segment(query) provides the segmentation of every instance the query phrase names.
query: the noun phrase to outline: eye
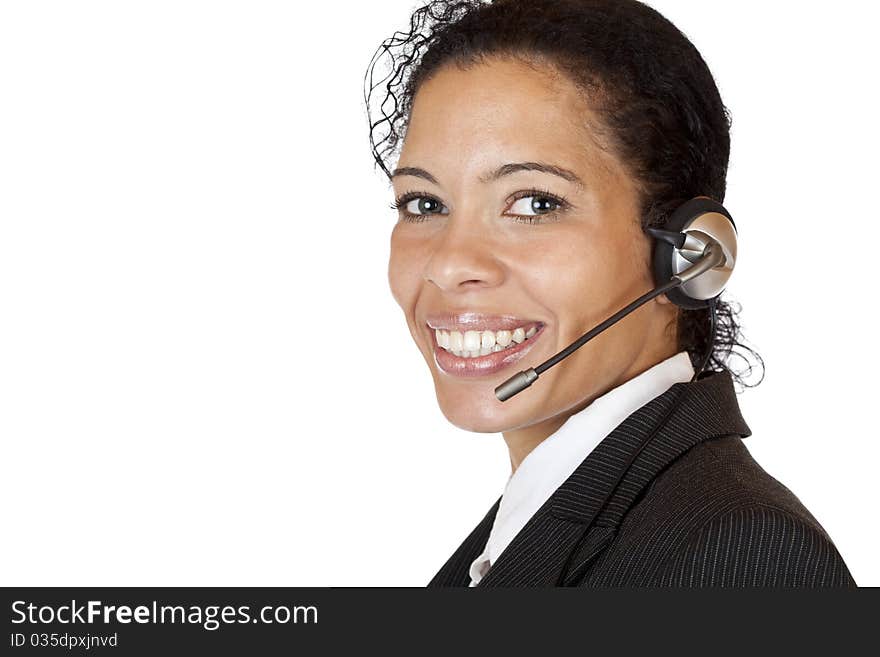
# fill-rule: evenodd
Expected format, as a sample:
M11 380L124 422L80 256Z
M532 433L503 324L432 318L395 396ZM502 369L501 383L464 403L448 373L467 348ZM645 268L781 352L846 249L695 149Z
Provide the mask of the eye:
M427 217L433 214L448 214L448 209L445 208L440 201L425 192L409 192L397 198L390 206L393 209L400 211L402 220L413 222L425 221ZM442 206L445 211L437 212Z
M530 195L519 199L511 206L512 213L517 215L544 214L557 210L559 203L545 196Z
M554 217L569 207L568 200L550 193L546 190L532 189L517 193L508 213L515 216L520 220L529 223L540 223L549 220L544 217Z
M519 192L514 197L512 205L506 215L514 217L516 222L535 224L555 220L559 214L567 209L570 205L566 199L541 189L532 189ZM433 214L448 214L449 210L438 200L426 192L416 191L401 195L389 206L400 212L402 222L420 222L425 221Z

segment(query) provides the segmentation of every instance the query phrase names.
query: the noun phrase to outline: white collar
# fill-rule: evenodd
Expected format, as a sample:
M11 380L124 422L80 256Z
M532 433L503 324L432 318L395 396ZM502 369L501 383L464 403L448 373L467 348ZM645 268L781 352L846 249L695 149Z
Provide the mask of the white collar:
M587 407L572 415L553 433L536 446L524 459L508 479L485 549L470 565L471 586L476 585L526 523L599 443L631 414L667 390L675 383L691 381L694 371L688 352L681 351L593 400Z

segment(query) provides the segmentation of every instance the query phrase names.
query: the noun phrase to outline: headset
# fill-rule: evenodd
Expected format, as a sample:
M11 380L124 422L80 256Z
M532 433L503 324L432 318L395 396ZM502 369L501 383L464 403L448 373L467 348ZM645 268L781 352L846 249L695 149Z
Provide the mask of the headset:
M732 216L720 203L702 195L687 201L675 209L661 227L644 229L655 239L652 257L652 272L656 287L632 302L596 326L570 345L538 366L519 372L495 388L496 397L503 402L532 385L544 371L560 362L597 335L652 299L665 293L670 301L682 308L692 310L706 307L710 309L711 330L706 352L691 381L695 381L706 367L712 352L716 329L716 304L733 271L737 255L737 232ZM666 424L685 395L680 393L664 414L660 421L631 455L593 517L599 516L638 456ZM592 525L592 521L586 523L574 547L569 553L555 586L563 586L573 560Z
M695 371L692 381L697 379L705 368L711 355L716 327L715 310L717 299L724 289L733 271L737 255L737 236L735 224L731 215L720 203L702 195L687 201L675 209L661 227L645 228L655 241L652 257L652 268L655 288L635 300L593 328L567 347L536 367L519 372L496 387L495 393L498 400L504 402L532 385L543 372L568 357L587 342L649 301L664 293L671 302L683 308L691 310L706 307L710 308L711 338L701 365Z

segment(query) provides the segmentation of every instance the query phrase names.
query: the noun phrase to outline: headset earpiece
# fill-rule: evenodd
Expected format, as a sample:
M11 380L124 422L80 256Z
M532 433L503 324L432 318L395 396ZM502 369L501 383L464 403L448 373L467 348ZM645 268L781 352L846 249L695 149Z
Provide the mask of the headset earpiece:
M685 239L690 235L699 240L701 233L714 238L721 246L727 261L723 267L714 268L666 293L667 298L678 306L687 309L697 309L709 306L709 301L722 293L734 269L737 253L737 237L735 224L731 215L721 204L707 197L697 197L686 202L677 208L660 229L647 229L655 239L652 264L655 284L659 286L694 263L688 258L696 255L686 249Z

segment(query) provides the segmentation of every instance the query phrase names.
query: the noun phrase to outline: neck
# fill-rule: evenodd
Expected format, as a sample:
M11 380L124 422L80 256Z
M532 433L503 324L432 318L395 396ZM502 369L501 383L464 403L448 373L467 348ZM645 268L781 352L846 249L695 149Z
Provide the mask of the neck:
M566 422L568 418L584 409L600 396L635 377L657 364L674 355L678 350L676 344L668 344L659 350L655 349L643 351L622 371L611 381L572 408L548 419L522 428L504 432L503 436L508 448L512 475L529 453L540 443L555 432Z

